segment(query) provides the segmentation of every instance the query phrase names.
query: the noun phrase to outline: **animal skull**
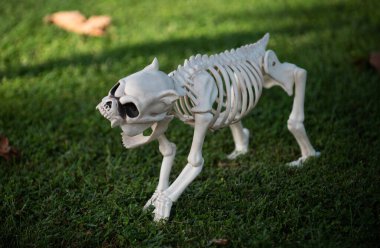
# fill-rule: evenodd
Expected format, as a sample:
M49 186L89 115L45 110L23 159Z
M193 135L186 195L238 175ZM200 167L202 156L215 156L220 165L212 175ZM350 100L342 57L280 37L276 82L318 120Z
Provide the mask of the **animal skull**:
M155 139L161 134L166 131L168 124L173 117L170 113L173 103L179 97L175 89L173 80L167 75L159 70L159 65L157 59L154 59L153 62L142 70L119 80L112 88L107 96L98 104L97 108L103 116L111 122L111 128L121 126L123 142L126 148L133 148L147 143ZM152 128L152 134L144 137L143 132L149 128Z

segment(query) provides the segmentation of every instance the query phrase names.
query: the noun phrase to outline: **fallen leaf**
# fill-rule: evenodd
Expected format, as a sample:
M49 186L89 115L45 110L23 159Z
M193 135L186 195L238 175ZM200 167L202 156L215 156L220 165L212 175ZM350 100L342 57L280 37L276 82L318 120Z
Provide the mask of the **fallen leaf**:
M369 61L370 65L373 67L380 73L380 52L374 52L370 54Z
M60 11L62 12L57 12L47 16L44 19L45 22L53 24L67 31L90 36L100 36L104 35L106 28L111 24L111 18L108 16L91 16L88 20L84 15L78 11Z
M9 145L9 141L7 137L2 135L0 137L0 156L7 160L11 159L13 157L17 157L19 156L19 152L14 148Z
M221 160L219 161L217 166L221 168L235 167L239 167L241 165L235 161L227 160Z
M225 246L229 244L229 240L227 239L212 239L209 243L209 245L216 244L214 245L221 246Z
M358 69L361 70L371 69L370 68L369 60L368 56L364 56L366 57L361 57L357 58L354 60L353 61L354 66Z

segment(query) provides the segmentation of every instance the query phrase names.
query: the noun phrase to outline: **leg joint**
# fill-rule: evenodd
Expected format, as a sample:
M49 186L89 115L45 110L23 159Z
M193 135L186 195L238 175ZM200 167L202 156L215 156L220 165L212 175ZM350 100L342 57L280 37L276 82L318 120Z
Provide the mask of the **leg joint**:
M188 162L191 166L196 167L203 166L204 162L204 160L202 156L202 154L189 154L188 158Z
M303 130L304 128L303 120L297 120L289 119L287 123L288 128L290 131L294 131Z
M211 121L213 117L214 116L210 113L196 113L195 118L197 119L195 120L197 124L203 124L208 125Z
M305 69L298 67L297 66L294 70L294 78L296 79L298 78L305 77L306 79L307 75L307 71Z
M175 155L176 151L176 145L174 143L168 142L170 143L160 144L159 146L159 150L161 154L165 157Z

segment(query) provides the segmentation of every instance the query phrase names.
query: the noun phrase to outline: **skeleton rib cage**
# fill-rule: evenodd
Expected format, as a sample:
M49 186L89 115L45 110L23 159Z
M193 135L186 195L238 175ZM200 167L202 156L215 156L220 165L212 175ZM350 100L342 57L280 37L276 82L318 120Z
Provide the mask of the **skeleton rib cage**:
M211 112L213 115L213 119L208 128L215 130L229 125L238 121L252 110L257 103L261 95L264 81L262 66L265 49L269 39L269 34L266 34L263 38L253 44L243 46L235 50L226 51L218 54L209 56L200 54L190 57L189 60L185 60L184 66L178 66L178 69L168 75L174 79L175 83L185 89L185 94L178 99L174 107L175 115L183 121L191 124L194 120L194 113L192 110L198 103L197 94L194 90L194 83L191 78L199 72L207 72L213 79L218 91L216 99L212 106Z

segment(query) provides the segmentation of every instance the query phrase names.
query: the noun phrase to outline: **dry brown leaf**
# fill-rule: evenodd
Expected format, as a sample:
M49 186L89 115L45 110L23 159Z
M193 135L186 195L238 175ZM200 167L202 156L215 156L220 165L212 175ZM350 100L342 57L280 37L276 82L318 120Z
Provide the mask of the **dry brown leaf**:
M375 52L371 53L369 58L369 62L371 65L372 66L380 73L380 52Z
M237 167L241 166L240 165L238 162L229 160L221 160L219 161L217 166L221 168Z
M7 137L1 135L0 138L0 156L7 160L11 159L13 157L17 157L19 156L19 152L15 149L9 145L9 141Z
M111 24L111 18L108 16L93 16L88 19L86 19L84 15L78 11L63 11L61 12L57 12L45 17L44 19L46 23L51 23L63 29L68 31L73 32L80 34L92 36L100 36L104 35L106 28Z
M229 244L229 240L227 239L213 239L208 243L213 244L220 246L225 246Z

